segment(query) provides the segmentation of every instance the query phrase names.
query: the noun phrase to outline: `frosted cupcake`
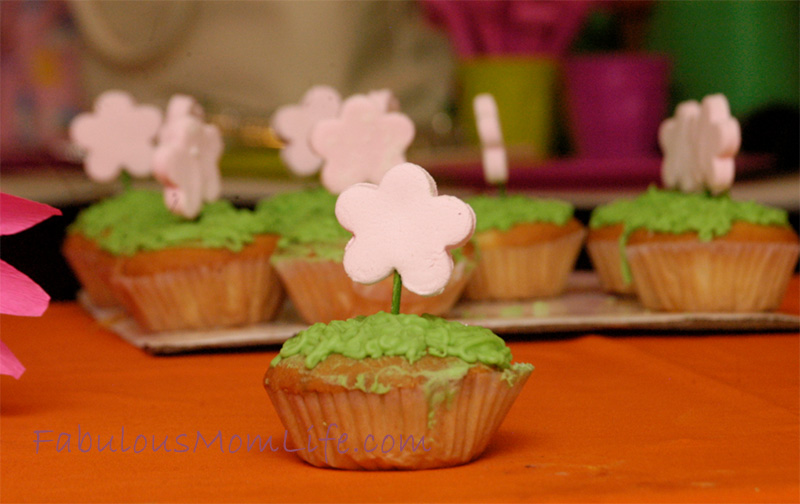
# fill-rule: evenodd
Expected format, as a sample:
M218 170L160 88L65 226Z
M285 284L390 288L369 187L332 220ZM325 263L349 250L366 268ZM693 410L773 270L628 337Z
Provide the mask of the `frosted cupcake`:
M635 290L629 271L623 267L625 239L623 239L624 227L624 222L627 217L639 211L638 204L629 200L617 200L609 204L598 207L592 212L589 223L589 229L586 241L586 249L604 291L619 294L634 294Z
M451 466L469 462L483 452L533 370L530 364L512 364L511 352L500 338L487 329L467 326L433 317L379 313L365 317L314 325L286 342L266 373L265 387L295 447L306 447L308 437L340 439L346 434L345 443L333 443L325 449L296 451L305 461L316 466L346 469L420 469Z
M466 298L476 300L492 300L521 299L556 296L564 290L569 274L573 269L585 235L584 227L573 217L574 209L569 203L557 200L537 199L517 195L496 197L483 195L467 199L477 216L476 230L473 240L477 248L479 259L477 268L465 291Z
M728 195L689 194L652 188L635 202L637 210L624 219L623 240L631 275L640 299L645 307L656 310L712 312L743 312L773 310L779 307L798 258L798 236L790 226L786 211L749 202L734 201Z
M93 206L81 213L69 230L69 236L89 237L98 250L116 262L107 280L116 298L146 331L162 331L185 329L199 329L245 325L271 319L277 312L283 298L283 290L269 261L279 237L272 232L272 224L246 210L235 209L227 200L205 204L197 219L189 221L168 211L164 205L162 196L159 192L131 190Z

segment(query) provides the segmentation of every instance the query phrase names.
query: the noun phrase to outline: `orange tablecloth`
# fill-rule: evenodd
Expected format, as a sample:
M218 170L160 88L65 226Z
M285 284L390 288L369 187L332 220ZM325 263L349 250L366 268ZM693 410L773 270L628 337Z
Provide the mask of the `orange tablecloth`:
M800 498L800 338L798 334L581 336L537 341L516 340L510 344L517 360L535 363L536 370L485 455L471 464L449 469L413 472L350 472L312 468L279 447L284 431L262 387L261 378L275 351L152 357L132 347L97 324L75 304L54 304L41 319L2 317L2 338L29 368L19 381L3 375L0 434L0 499L7 501L204 501L227 502L274 501L508 501L797 502ZM246 438L273 436L275 452L247 449ZM793 279L783 310L799 314L797 278Z

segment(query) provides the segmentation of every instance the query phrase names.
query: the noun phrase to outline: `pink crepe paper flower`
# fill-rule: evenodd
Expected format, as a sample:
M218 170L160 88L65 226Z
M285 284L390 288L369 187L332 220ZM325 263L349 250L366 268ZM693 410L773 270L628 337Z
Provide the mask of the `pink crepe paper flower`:
M163 129L165 133L164 139L158 146L153 156L153 174L164 186L164 197L166 205L172 212L191 219L198 216L204 202L217 200L221 193L221 177L219 171L219 162L224 146L220 130L216 126L207 124L193 114L184 114L170 119Z
M379 183L387 171L396 165L405 162L405 152L413 140L415 131L413 122L404 114L394 111L387 111L390 102L377 96L353 95L345 101L337 118L320 120L311 132L311 146L323 159L321 182L331 193L338 194L354 184L362 182Z
M281 107L277 110L272 119L272 127L280 138L285 142L285 147L281 151L280 156L292 172L300 176L310 176L318 171L322 163L322 158L312 149L309 139L312 130L319 120L337 117L341 104L341 97L335 89L327 86L315 86L308 90L299 105L289 105Z
M4 261L0 260L0 313L19 316L41 316L49 304L50 297L41 287L25 275ZM60 211L50 206L3 193L0 193L0 235L9 235L18 233L54 215L61 215ZM6 374L18 379L26 369L7 347L0 341L0 374Z
M354 281L368 284L380 281L396 270L402 278L403 285L409 290L421 295L433 295L441 292L449 281L454 265L448 250L464 245L472 234L475 226L475 214L470 206L453 196L439 196L433 178L423 168L411 163L403 163L388 171L379 185L361 183L351 186L338 197L335 212L340 224L354 235L346 247L343 262L346 272Z
M121 91L108 91L99 96L96 101L93 113L84 113L77 116L70 125L70 136L72 141L85 151L84 165L88 176L99 182L108 182L117 178L123 169L138 177L144 177L150 174L155 138L162 120L161 112L155 107L147 105L137 105L129 94Z

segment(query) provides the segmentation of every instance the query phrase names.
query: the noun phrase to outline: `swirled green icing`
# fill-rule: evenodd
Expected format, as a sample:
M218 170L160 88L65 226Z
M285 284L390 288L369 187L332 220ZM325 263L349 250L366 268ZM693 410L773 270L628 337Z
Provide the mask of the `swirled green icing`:
M358 317L344 321L334 321L327 324L317 323L285 342L278 356L271 362L274 366L283 359L296 355L304 356L305 367L311 369L332 354L340 354L353 359L376 358L387 356L402 356L412 363L427 355L439 357L456 357L469 364L481 363L501 369L511 368L511 352L502 339L486 328L466 325L427 315L420 316L407 314L394 315L381 312L373 315Z
M626 245L631 234L640 229L661 233L680 234L696 231L699 241L706 242L727 234L736 220L759 225L776 226L789 226L788 215L784 210L765 206L752 201L734 201L728 194L712 195L705 193L685 193L674 190L666 190L651 186L646 192L632 200L617 200L609 204L596 208L591 215L589 226L594 229L623 223L623 232L619 241L622 260L623 275L628 283L632 279L624 251Z
M164 204L162 193L154 191L130 190L119 195L100 202L82 211L70 227L69 232L78 232L91 239L103 249L115 255L132 255L139 251L151 251L174 247L225 248L236 252L252 242L256 234L273 233L277 230L275 218L256 217L252 211L245 209L237 209L230 202L222 200L206 204L196 219L188 220L169 211Z
M342 260L345 245L352 235L341 226L335 216L335 206L337 197L323 189L314 189L279 194L259 202L255 211L256 215L275 220L281 238L278 244L278 248L273 256L273 260L302 257L338 261Z
M476 232L494 229L505 231L517 224L524 223L542 222L563 225L573 216L574 208L570 203L561 200L533 198L520 195L499 196L478 195L465 200L473 209L476 215Z

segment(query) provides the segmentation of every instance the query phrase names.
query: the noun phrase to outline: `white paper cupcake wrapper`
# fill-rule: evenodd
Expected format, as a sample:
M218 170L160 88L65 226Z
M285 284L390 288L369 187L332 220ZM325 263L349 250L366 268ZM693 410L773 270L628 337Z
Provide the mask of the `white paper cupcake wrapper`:
M596 240L587 242L586 248L594 269L598 276L601 286L605 291L620 294L634 294L635 290L633 282L626 283L622 270L622 259L618 240Z
M688 242L654 243L631 245L626 250L633 278L640 300L645 307L655 310L700 312L752 312L774 310L780 306L797 260L800 247L796 244L751 243L718 241L708 243Z
M280 308L284 295L279 280L269 261L269 255L262 257L234 260L221 266L215 265L136 276L115 275L112 279L112 284L120 301L144 329L150 331L165 331L183 329L203 329L251 324L272 319Z
M573 269L585 235L585 230L580 230L557 239L520 247L502 247L479 250L479 259L478 266L466 288L465 295L469 300L501 300L539 298L556 296L564 290L569 274Z
M502 378L501 373L470 373L463 379L450 399L437 404L430 415L428 402L422 388L396 388L384 394L367 393L359 390L326 393L312 392L297 394L267 389L271 400L287 432L292 448L302 448L296 454L308 463L320 467L369 470L392 469L421 469L452 466L466 463L478 457L485 449L527 380L530 370L517 377L512 387ZM343 433L348 437L340 447L336 441L327 441L327 451L323 450L319 440L330 436L338 441Z

